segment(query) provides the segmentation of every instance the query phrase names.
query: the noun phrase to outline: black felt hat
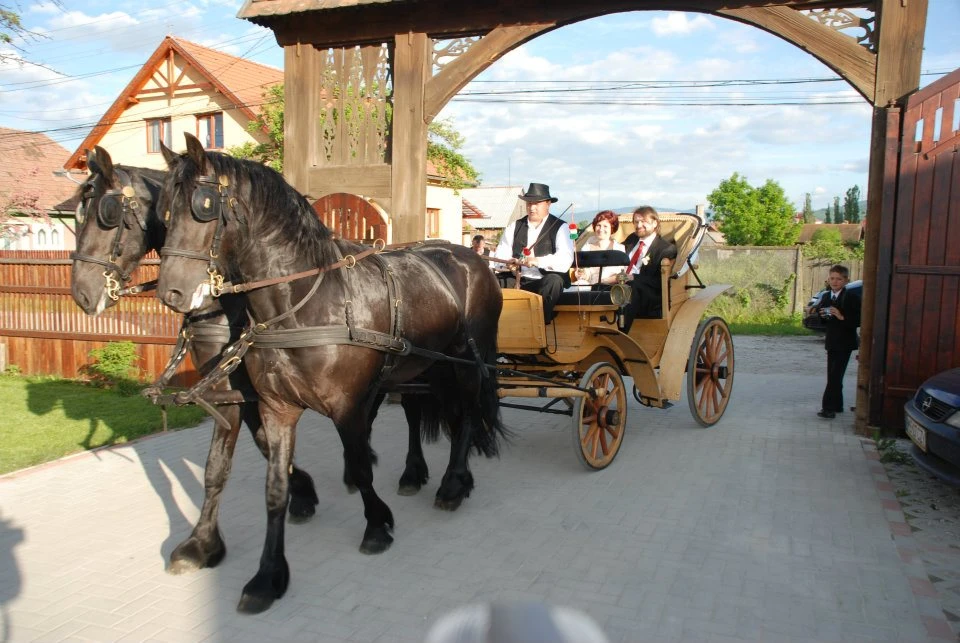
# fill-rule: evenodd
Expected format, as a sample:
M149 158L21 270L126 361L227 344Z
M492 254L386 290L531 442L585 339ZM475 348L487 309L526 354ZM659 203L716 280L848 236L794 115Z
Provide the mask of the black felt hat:
M550 196L548 185L537 183L530 183L527 191L519 195L520 199L525 201L534 203L544 201L549 201L552 203L558 202L558 198Z

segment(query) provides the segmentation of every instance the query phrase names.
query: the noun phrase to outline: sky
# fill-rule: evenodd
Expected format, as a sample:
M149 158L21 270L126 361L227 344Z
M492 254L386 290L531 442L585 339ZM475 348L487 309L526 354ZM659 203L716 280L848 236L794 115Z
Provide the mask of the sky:
M814 209L822 208L856 184L866 198L871 111L865 100L825 65L794 46L756 28L703 14L641 11L616 14L577 23L539 37L505 55L463 89L439 114L464 136L463 154L476 166L486 187L546 182L559 201L554 210L582 213L647 204L670 210L687 210L707 201L708 194L736 171L756 187L771 179L779 183L799 211L809 191ZM37 35L19 41L0 64L0 127L44 132L72 152L167 34L282 69L282 52L270 31L235 17L242 3L235 0L89 0L20 5L23 25ZM960 66L960 0L930 0L920 81L922 87Z

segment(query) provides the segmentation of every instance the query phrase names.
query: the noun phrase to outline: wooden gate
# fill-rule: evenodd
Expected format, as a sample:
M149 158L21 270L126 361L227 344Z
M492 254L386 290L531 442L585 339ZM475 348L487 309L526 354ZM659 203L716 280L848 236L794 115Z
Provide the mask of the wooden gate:
M874 356L875 371L882 369L879 383L883 398L871 402L870 423L888 430L903 431L903 406L927 377L945 369L960 366L960 197L960 128L957 123L960 118L960 73L960 68L910 97L903 113L902 133L899 139L899 163L887 167L897 167L895 214L880 231L881 260L878 265L877 311L886 311L885 354ZM883 338L882 318L874 332ZM892 154L897 148L896 141L886 147ZM886 180L887 190L893 181Z
M370 243L377 239L381 239L386 243L390 243L390 230L386 212L374 203L354 194L344 193L335 193L324 196L313 203L313 208L319 218L337 237L359 242Z

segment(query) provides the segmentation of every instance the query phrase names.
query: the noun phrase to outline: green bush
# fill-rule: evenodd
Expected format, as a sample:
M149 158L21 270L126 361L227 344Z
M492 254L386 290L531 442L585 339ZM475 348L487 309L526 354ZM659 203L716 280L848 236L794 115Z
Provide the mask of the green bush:
M136 363L138 359L134 343L127 341L122 342L111 342L101 348L91 350L88 355L93 362L85 366L83 370L94 384L106 388L113 388L125 395L134 395L140 390L140 370Z

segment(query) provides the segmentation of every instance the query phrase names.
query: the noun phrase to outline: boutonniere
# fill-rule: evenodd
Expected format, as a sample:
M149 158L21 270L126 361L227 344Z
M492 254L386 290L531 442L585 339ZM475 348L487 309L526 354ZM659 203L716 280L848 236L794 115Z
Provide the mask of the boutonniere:
M641 263L641 264L645 266L649 264L650 260L650 259L649 255L647 255L642 258Z

